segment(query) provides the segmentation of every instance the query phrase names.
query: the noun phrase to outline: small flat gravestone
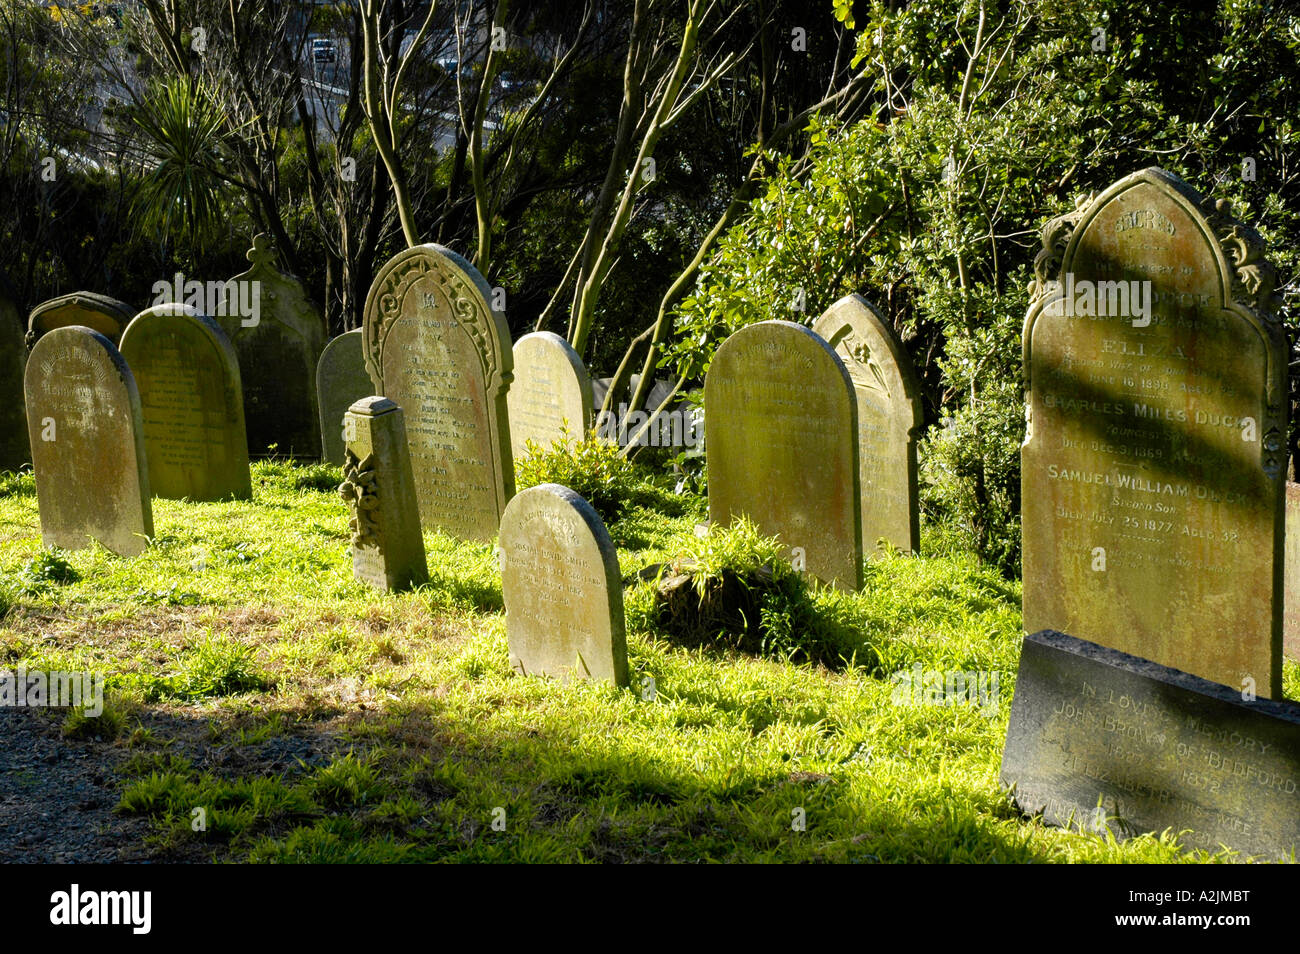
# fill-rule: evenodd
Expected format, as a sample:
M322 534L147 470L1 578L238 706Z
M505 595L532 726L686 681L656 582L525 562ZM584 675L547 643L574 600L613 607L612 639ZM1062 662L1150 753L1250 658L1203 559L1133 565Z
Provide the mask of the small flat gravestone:
M136 378L141 400L151 488L160 497L210 501L229 498L250 499L251 486L238 363L229 341L217 323L185 304L163 304L137 314L123 333L121 351Z
M1257 235L1182 181L1158 168L1130 175L1045 227L1024 335L1028 430L1022 453L1024 624L1028 631L1057 630L1265 697L1280 698L1287 344L1276 314L1275 278Z
M58 327L77 326L90 327L117 345L125 328L135 313L133 308L126 303L111 297L91 292L80 291L48 300L36 306L29 314L27 340L27 348L32 348L42 335Z
M401 408L386 398L370 396L353 403L343 420L343 432L347 439L344 467L345 480L338 490L349 506L354 577L381 590L401 590L428 582L427 566Z
M569 489L555 484L544 484L522 491L511 500L501 521L500 554L510 660L515 672L569 678L605 680L624 687L628 682L622 585L617 555L602 520L586 500Z
M1117 838L1172 829L1186 846L1216 852L1222 846L1266 860L1280 860L1300 851L1300 814L1297 810L1300 775L1300 706L1285 701L1243 700L1241 692L1143 659L1058 633L1044 631L1025 637L1000 775L1021 809L1054 825L1112 832Z
M46 547L85 548L94 540L126 558L143 552L154 533L139 393L131 371L110 340L89 328L70 326L49 331L35 345L26 366L25 392L43 543Z
M883 538L890 546L912 554L920 550L916 432L924 421L919 390L909 356L890 323L862 295L852 294L838 300L811 327L837 352L851 377L857 402L859 467L862 517L863 553L869 557L880 556L878 542Z
M514 379L508 395L508 402L513 456L517 459L527 456L527 441L531 440L546 451L563 438L565 428L570 440L579 441L585 438L592 420L592 387L590 377L579 356L565 339L554 333L543 331L522 336L514 345Z
M342 435L343 417L352 404L371 393L373 386L365 366L363 335L360 328L335 337L325 346L317 366L316 377L317 400L320 411L320 423L323 458L326 462L341 465L344 458L345 442Z
M804 326L784 321L763 321L741 328L719 346L705 378L705 420L710 524L723 526L746 514L763 534L780 537L796 569L805 569L821 581L856 591L861 585L862 555L856 401L850 376L834 350L819 336Z
M505 316L489 305L494 292L469 262L442 246L427 244L403 250L381 268L367 297L363 325L366 365L376 393L390 398L404 410L422 524L466 539L487 542L496 537L502 512L515 490L506 395L511 381L513 359Z
M321 453L315 374L325 340L325 320L308 298L300 282L277 271L267 235L258 234L246 255L252 267L229 280L225 285L226 301L225 314L217 319L233 346L238 357L249 451L252 456L274 455L318 459Z
M26 355L19 313L12 300L0 292L0 472L16 471L31 460L26 416L24 408L24 384L23 379Z

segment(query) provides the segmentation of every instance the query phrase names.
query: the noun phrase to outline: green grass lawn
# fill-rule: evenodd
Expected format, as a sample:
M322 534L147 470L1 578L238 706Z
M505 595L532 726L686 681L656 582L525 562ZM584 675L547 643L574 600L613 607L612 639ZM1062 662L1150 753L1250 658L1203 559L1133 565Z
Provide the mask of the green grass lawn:
M683 637L666 631L654 604L654 583L637 581L637 570L702 548L694 532L704 504L648 487L643 499L611 524L626 583L630 689L517 677L509 668L500 585L492 548L426 533L431 583L400 596L377 593L351 579L337 468L259 463L251 502L202 504L154 500L156 542L142 557L125 561L98 547L42 559L33 480L0 476L0 666L109 673L108 710L96 720L56 709L42 714L69 736L87 740L120 793L119 814L150 819L147 849L157 859L285 861L559 861L1152 862L1229 860L1230 854L1181 853L1174 833L1126 841L1049 828L1016 813L997 778L1017 664L1021 626L1019 586L961 556L891 557L868 565L863 592L851 596L794 582L764 620L767 642ZM890 674L920 664L926 669L996 672L1000 691L995 708L895 705ZM1300 699L1300 670L1287 663L1286 694ZM192 830L199 807L207 830ZM762 545L740 538L737 551Z

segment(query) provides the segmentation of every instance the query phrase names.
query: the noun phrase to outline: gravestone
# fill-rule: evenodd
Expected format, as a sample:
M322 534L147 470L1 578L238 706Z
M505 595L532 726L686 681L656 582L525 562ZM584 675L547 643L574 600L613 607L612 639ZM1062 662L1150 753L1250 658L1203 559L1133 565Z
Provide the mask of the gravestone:
M129 558L143 552L154 533L140 399L132 373L120 353L106 337L88 328L73 326L51 330L37 342L27 362L25 377L26 403L43 545L77 550L97 541L116 554Z
M26 416L24 408L24 384L23 379L26 356L19 313L12 300L0 291L0 472L16 471L31 460Z
M820 580L851 590L861 586L862 546L858 474L856 402L848 372L832 348L813 331L789 321L763 321L741 328L719 346L705 380L705 420L710 524L726 527L736 516L747 515L764 535L780 537L796 569L805 569Z
M503 509L515 490L506 394L510 384L513 362L505 316L489 305L493 292L472 265L451 251L433 243L406 249L381 268L366 301L363 326L366 365L376 392L396 402L404 411L422 524L467 539L485 542L496 537Z
M320 413L321 441L324 461L334 464L343 464L345 444L342 436L343 416L353 403L371 394L373 386L365 366L362 330L356 329L335 337L325 346L317 366L316 377L317 401Z
M427 566L401 408L386 398L372 396L361 399L352 405L343 420L343 432L348 438L345 452L344 481L338 490L349 506L354 577L381 590L402 590L428 581Z
M541 484L519 493L509 502L501 523L500 554L509 651L512 669L521 674L610 681L622 687L628 682L621 575L616 552L601 518L584 498L559 484Z
M1042 815L1049 824L1112 832L1119 838L1171 828L1186 846L1216 852L1221 845L1272 861L1300 851L1300 814L1296 806L1300 771L1300 706L1286 701L1244 701L1239 691L1150 661L1058 633L1040 631L1024 639L1000 776L1023 812Z
M565 339L554 333L543 331L522 336L513 346L514 378L508 396L508 403L513 457L517 459L527 456L527 441L531 440L545 450L564 438L565 428L570 441L580 441L585 438L592 421L592 387L590 377L579 356Z
M1130 176L1046 226L1024 336L1028 430L1022 453L1024 624L1028 632L1051 628L1227 685L1275 698L1281 694L1283 475L1286 422L1286 343L1275 313L1274 276L1255 234L1163 169L1148 169Z
M315 375L325 340L325 319L310 302L302 285L294 278L281 274L275 267L274 253L265 234L258 234L246 256L252 267L227 281L225 314L217 319L235 349L239 364L249 452L252 456L276 455L318 459L321 453Z
M126 326L135 314L134 309L126 303L110 297L91 292L80 291L48 300L36 306L29 314L27 340L29 350L42 335L58 327L79 326L89 327L103 335L117 345Z
M882 538L901 551L917 553L920 547L916 432L924 421L919 391L909 355L888 321L861 295L853 294L840 299L812 324L813 329L835 350L849 373L857 400L859 473L861 497L863 553L869 558L881 555L877 543Z
M1284 606L1283 647L1284 655L1293 660L1300 661L1300 483L1287 481L1285 490L1286 500L1284 563Z
M229 341L216 322L185 304L165 304L149 308L137 315L123 332L121 350L136 379L141 400L151 488L156 496L204 501L252 497L238 362Z

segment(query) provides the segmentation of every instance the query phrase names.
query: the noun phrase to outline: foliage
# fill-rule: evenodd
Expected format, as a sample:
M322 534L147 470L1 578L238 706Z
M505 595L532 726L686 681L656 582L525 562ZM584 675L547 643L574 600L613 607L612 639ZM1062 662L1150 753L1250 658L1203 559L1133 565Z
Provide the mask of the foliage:
M808 157L778 157L765 194L752 203L748 219L726 235L678 312L677 332L667 362L688 378L705 372L718 343L743 324L768 318L810 322L839 296L859 290L884 310L905 341L921 379L929 429L922 453L924 508L928 520L946 523L948 544L967 547L1011 575L1018 568L1019 446L1023 433L1019 335L1039 226L1072 206L1075 194L1096 190L1144 165L1160 164L1216 196L1232 199L1238 213L1263 231L1283 276L1295 276L1300 235L1300 131L1285 105L1300 102L1300 31L1294 18L1275 16L1266 2L1238 2L1170 11L1131 0L1007 4L995 10L969 0L920 0L907 4L836 5L837 15L859 23L857 62L875 76L876 115L847 126L814 120ZM1251 183L1240 176L1242 155L1268 156L1268 170ZM1293 325L1297 309L1292 302L1283 315Z
M517 491L545 483L554 483L567 487L588 501L608 526L620 518L636 494L640 476L634 464L620 456L616 445L599 437L592 431L580 440L572 439L565 428L561 439L546 449L531 440L527 441L527 454L515 462Z
M27 594L38 594L44 592L52 585L66 585L79 581L80 575L69 561L66 552L53 548L42 552L27 561L23 566L17 582L21 592Z

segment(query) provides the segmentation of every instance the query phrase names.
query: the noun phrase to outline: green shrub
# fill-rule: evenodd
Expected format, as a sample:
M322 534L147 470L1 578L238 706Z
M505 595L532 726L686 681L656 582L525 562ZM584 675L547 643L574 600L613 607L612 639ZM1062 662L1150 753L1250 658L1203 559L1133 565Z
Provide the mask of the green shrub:
M70 563L62 550L55 549L45 550L25 563L19 575L18 581L20 592L35 595L47 591L51 585L65 585L78 581L80 576Z
M527 454L515 462L517 491L545 483L554 483L567 487L585 498L600 515L607 525L616 521L639 495L639 476L636 466L620 455L618 447L591 432L581 441L573 440L565 429L562 439L549 448L543 448L531 440L527 441Z

